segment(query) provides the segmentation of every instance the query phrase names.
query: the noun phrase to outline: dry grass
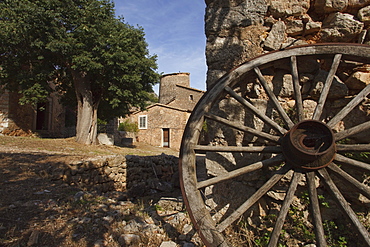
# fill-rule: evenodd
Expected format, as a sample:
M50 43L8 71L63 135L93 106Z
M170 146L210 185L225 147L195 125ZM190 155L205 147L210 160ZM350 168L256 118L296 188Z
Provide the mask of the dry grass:
M67 184L60 180L53 180L43 173L48 167L62 163L67 163L73 160L99 156L119 154L124 155L158 155L162 153L177 155L177 151L141 145L133 148L102 146L87 146L76 143L72 138L66 139L46 139L26 137L18 137L0 136L0 242L0 246L10 247L21 246L60 246L83 247L94 246L101 240L101 246L122 246L122 228L125 222L134 219L145 221L145 217L150 217L146 211L149 206L145 204L139 205L129 203L117 206L117 197L114 193L110 194L99 195L94 193L84 195L83 199L76 199L75 195L81 189ZM159 246L160 242L169 238L165 231L159 234L141 234L141 241L138 246ZM109 213L117 210L114 221L104 220Z
M76 143L73 138L59 139L40 138L32 137L22 137L4 136L0 136L0 151L5 152L13 151L26 152L41 152L59 154L65 154L81 156L111 155L115 154L128 155L138 155L143 156L154 155L158 155L162 153L178 156L178 151L166 148L155 147L141 143L137 143L132 147L107 146L103 145L96 145L92 146Z

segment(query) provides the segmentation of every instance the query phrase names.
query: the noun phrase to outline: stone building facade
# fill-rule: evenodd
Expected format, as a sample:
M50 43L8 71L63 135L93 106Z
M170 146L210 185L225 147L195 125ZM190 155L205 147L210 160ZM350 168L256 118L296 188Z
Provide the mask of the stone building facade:
M139 131L136 135L136 141L147 143L153 146L168 147L178 150L180 148L182 136L188 119L194 107L204 93L203 91L196 89L190 87L189 73L174 73L165 75L161 78L159 94L159 102L150 106L144 111L138 111L131 114L128 118L120 120L120 121L124 121L127 119L133 123L138 123Z
M10 92L5 90L0 93L0 133L4 135L21 136L29 136L37 133L42 136L55 137L65 137L67 133L65 113L65 108L59 103L56 95L52 94L49 97L47 102L38 104L36 108L29 105L20 105L19 102L20 95L18 93Z

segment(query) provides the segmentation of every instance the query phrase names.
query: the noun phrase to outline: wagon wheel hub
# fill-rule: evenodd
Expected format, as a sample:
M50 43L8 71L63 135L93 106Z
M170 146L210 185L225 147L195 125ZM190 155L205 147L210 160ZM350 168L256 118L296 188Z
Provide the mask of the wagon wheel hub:
M285 157L290 164L298 167L311 170L320 169L328 165L333 161L336 150L333 133L329 127L325 123L314 120L305 120L297 124L283 137L282 146Z

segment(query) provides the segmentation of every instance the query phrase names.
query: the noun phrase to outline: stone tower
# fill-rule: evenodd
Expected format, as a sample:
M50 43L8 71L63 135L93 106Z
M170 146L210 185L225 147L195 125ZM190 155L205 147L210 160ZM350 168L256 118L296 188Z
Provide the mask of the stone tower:
M180 85L186 87L190 87L190 73L180 72L179 73L175 73L167 74L162 76L160 81L159 96L159 103L163 104L167 104L174 100L176 97L176 91L175 89L176 85Z

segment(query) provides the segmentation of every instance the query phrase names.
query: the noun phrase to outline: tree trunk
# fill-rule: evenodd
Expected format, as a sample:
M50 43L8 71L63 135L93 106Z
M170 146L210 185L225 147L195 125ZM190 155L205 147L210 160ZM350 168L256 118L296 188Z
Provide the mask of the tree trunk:
M75 90L77 99L77 115L76 138L76 142L89 145L93 144L97 144L97 111L99 103L99 98L92 92L91 83L87 75L73 70L73 78L75 86Z

